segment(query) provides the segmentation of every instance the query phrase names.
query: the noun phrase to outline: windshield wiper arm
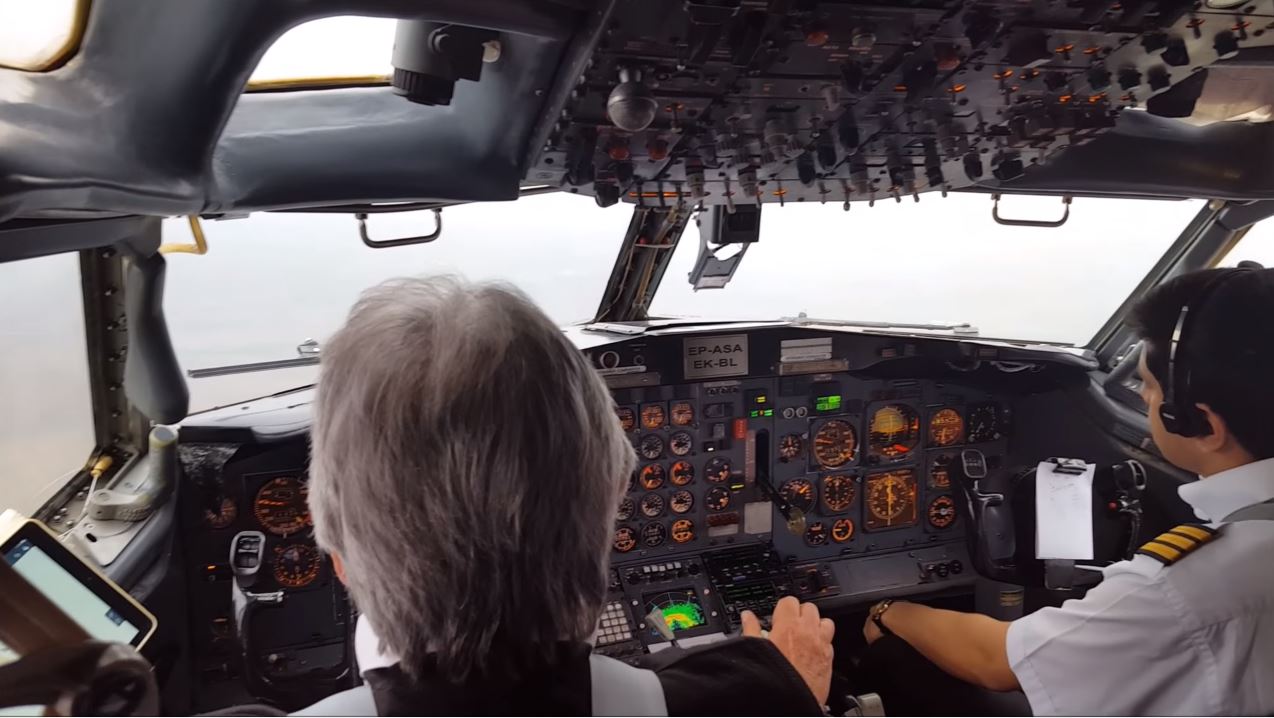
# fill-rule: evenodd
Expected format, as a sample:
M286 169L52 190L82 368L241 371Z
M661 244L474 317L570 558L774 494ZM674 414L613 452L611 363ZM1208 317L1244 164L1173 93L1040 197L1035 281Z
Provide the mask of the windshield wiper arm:
M979 329L968 323L952 324L908 323L902 323L875 321L811 318L802 313L795 317L783 317L782 320L798 325L813 324L868 328L936 331L949 331L957 334L975 336L979 335Z
M312 339L308 339L296 346L298 357L289 359L275 360L188 370L187 374L189 378L196 379L230 375L316 365L320 362L320 346L318 342Z

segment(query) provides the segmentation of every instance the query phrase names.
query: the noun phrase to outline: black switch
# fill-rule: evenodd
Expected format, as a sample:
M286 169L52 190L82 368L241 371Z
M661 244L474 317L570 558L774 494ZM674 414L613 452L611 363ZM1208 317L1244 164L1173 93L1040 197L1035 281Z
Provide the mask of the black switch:
M1219 59L1228 59L1233 57L1238 54L1239 49L1238 42L1233 33L1229 29L1218 33L1215 37L1213 46L1217 54Z
M1164 33L1158 32L1152 32L1142 36L1141 44L1144 50L1148 53L1152 53L1161 50L1168 46L1168 38Z
M1149 71L1147 75L1147 79L1152 91L1157 91L1169 87L1171 83L1170 75L1167 69L1162 66L1157 66Z
M1161 57L1166 64L1177 67L1188 65L1190 61L1190 58L1188 50L1183 39L1178 37L1174 37L1168 40L1167 46L1163 52Z
M977 151L973 151L964 155L962 161L964 170L967 177L971 180L976 180L981 178L984 173L984 169L982 159Z
M1141 73L1134 68L1125 68L1119 71L1118 80L1121 89L1128 90L1136 87L1141 84Z
M1088 70L1087 75L1088 84L1095 90L1102 90L1110 85L1111 77L1111 73L1106 69L1104 65L1095 65Z
M813 156L808 152L803 152L797 158L796 162L799 182L806 186L812 186L816 178L816 171Z

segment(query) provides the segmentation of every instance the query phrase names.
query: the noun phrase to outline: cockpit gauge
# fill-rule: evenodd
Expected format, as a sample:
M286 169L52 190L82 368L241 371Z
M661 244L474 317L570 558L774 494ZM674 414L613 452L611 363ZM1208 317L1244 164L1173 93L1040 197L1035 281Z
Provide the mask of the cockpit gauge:
M679 514L685 514L692 510L694 505L694 496L689 490L680 490L673 493L669 501L670 510L674 513Z
M674 542L679 543L686 543L693 540L695 536L694 531L694 525L692 521L688 519L681 519L674 522L671 529L671 536Z
M615 550L620 553L626 553L632 550L637 545L637 534L632 528L625 526L620 526L615 532L612 545Z
M943 495L935 498L930 502L927 511L927 520L933 528L944 529L950 527L955 521L957 516L955 504L951 496Z
M810 512L815 504L815 487L808 479L796 478L787 481L780 486L779 492L788 503L806 513Z
M621 427L625 432L630 432L636 429L636 415L633 409L626 407L620 407L615 410L620 423Z
M930 446L945 447L961 443L964 439L965 427L964 420L958 411L952 408L943 408L931 415L928 430L928 438Z
M998 440L1002 436L999 424L1000 420L998 406L992 403L971 406L968 411L968 443L980 443Z
M819 546L826 545L830 539L826 525L822 521L817 521L809 524L805 531L804 537L807 544L811 546Z
M642 487L648 491L658 489L664 484L665 478L665 471L661 465L655 464L652 464L642 467L639 480Z
M917 411L904 404L890 404L879 408L872 416L869 427L869 451L872 456L890 460L897 460L905 457L916 447L920 439L920 423Z
M844 543L850 541L854 534L855 527L853 521L847 518L843 518L835 521L832 526L831 533L832 540L838 543Z
M665 411L662 404L648 404L642 406L640 414L642 427L646 429L658 429L664 426L666 422Z
M640 439L639 446L639 452L642 457L648 460L654 460L659 458L663 455L664 443L660 436L653 434L647 434Z
M266 482L256 494L253 504L253 513L257 520L266 530L275 535L286 536L296 534L312 524L307 503L308 487L295 477L279 477Z
M318 576L321 564L321 558L317 549L309 544L294 543L274 548L273 575L279 585L288 588L302 588L312 583Z
M722 483L728 480L730 476L732 468L731 464L728 459L721 457L715 457L706 464L705 471L705 476L708 481L714 483Z
M693 405L689 402L675 402L670 407L671 423L675 426L689 426L693 424L695 416Z
M871 530L885 529L913 525L917 522L917 509L916 505L917 487L913 471L909 469L897 470L869 475L866 480L866 529Z
M929 469L929 475L928 484L930 488L945 489L950 488L951 484L951 476L952 468L955 462L955 455L943 453L934 457L931 462Z
M779 443L779 456L781 461L786 462L796 459L801 455L804 448L804 442L802 438L799 434L792 433L782 436Z
M648 547L656 547L662 545L667 537L667 530L663 524L658 522L652 522L644 525L641 530L641 539L643 544Z
M848 509L856 496L856 480L850 476L842 474L838 475L830 475L823 478L822 483L822 493L824 505L829 512L840 513Z
M635 513L636 507L634 500L629 497L624 497L621 502L617 514L617 521L627 521L631 519Z
M639 507L642 515L648 518L654 518L660 516L664 512L665 506L665 499L661 495L654 493L648 493L641 498Z
M730 503L730 494L728 490L722 487L711 487L704 496L705 504L709 510L716 512L723 511L729 507Z
M857 439L854 429L848 422L838 419L833 419L822 424L817 431L813 440L813 451L814 457L818 464L825 468L837 468L846 464L853 460L857 447Z
M237 517L237 504L227 495L214 498L213 504L217 510L210 508L204 510L203 519L206 526L213 529L224 529L231 525Z
M695 475L695 471L693 465L687 461L678 461L673 464L669 473L671 484L679 486L683 486L692 482Z
M676 456L685 456L690 453L693 447L693 438L688 432L682 431L677 431L670 436L669 441L669 449L672 454Z

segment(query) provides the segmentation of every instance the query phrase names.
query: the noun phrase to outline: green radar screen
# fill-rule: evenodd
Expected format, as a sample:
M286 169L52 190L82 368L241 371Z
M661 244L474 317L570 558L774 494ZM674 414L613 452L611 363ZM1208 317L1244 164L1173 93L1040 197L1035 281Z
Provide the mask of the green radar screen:
M703 609L698 600L697 594L692 590L679 590L650 595L645 597L646 616L657 610L671 631L676 632L699 627L706 623Z

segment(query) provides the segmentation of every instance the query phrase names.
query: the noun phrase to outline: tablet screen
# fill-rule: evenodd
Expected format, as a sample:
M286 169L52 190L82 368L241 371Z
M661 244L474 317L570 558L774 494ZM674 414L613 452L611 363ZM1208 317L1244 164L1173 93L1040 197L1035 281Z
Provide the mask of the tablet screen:
M139 646L148 638L155 625L154 619L118 588L86 565L38 524L27 522L0 546L5 561L21 576L82 628L92 639L124 643ZM17 658L8 647L0 642L0 665Z

